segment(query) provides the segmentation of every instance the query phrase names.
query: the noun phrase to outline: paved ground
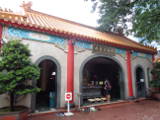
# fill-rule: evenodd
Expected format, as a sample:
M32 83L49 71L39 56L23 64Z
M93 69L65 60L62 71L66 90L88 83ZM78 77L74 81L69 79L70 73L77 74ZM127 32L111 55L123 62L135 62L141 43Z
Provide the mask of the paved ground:
M156 101L146 100L145 101L135 102L131 104L125 104L111 108L103 108L96 112L76 112L74 116L70 117L58 116L55 114L44 115L40 116L35 116L28 119L31 120L160 120L160 101Z

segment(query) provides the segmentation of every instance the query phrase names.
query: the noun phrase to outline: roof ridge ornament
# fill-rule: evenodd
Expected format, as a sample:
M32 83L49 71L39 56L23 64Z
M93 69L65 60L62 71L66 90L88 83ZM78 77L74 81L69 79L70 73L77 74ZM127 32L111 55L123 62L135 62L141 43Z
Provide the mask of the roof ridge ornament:
M23 11L30 11L32 6L32 2L30 1L27 2L23 1L22 5L19 7L21 7L25 10Z
M11 9L5 8L0 7L0 11L5 12L9 12L13 13L13 11Z

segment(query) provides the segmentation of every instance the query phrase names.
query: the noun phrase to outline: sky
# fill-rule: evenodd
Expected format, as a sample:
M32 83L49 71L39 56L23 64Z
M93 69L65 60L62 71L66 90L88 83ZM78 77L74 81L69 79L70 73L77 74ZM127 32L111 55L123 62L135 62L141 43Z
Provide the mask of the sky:
M23 1L27 2L28 1L32 1L32 9L38 11L45 13L62 18L77 22L83 24L94 27L98 26L97 22L98 16L98 14L92 12L91 14L92 7L92 3L90 2L86 2L83 0L0 0L0 7L5 8L9 8L14 11L19 12L21 11L21 8L19 7L22 3Z
M32 9L38 11L49 14L50 15L56 16L61 18L69 20L86 25L94 27L97 27L98 25L97 21L99 17L99 16L97 12L91 12L92 10L92 2L85 2L85 0L4 0L0 0L0 7L5 8L9 8L13 11L18 12L22 12L22 8L19 6L21 5L23 1L27 2L30 1L32 2ZM130 35L131 36L126 36L129 38L133 40L138 42L138 39ZM157 46L155 43L152 43L152 45ZM160 46L157 48L160 49Z

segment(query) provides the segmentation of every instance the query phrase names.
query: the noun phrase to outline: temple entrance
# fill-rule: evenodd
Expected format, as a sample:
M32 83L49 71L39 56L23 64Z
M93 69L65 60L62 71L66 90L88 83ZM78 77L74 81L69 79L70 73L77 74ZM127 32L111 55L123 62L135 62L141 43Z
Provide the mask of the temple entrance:
M101 100L101 98L104 98L102 93L103 91L104 86L104 82L107 78L108 79L112 87L110 95L111 95L111 101L115 101L118 100L123 99L124 95L123 97L124 92L123 88L122 71L122 70L118 63L113 60L109 58L103 57L97 57L88 61L84 66L83 71L82 89L82 96L81 100L83 104L89 104L91 99L96 100L96 97L98 102L99 102L106 102L102 99L102 101ZM91 102L92 104L92 101Z
M37 82L37 86L42 89L41 90L40 92L36 94L36 110L41 111L43 111L51 109L56 107L57 101L57 86L56 88L57 84L57 67L55 63L53 61L49 60L46 59L46 60L41 61L39 65L41 71L40 74L40 78Z
M146 93L145 88L146 90L145 85L144 72L142 68L141 67L137 67L136 70L135 74L136 72L136 85L137 97L145 97Z

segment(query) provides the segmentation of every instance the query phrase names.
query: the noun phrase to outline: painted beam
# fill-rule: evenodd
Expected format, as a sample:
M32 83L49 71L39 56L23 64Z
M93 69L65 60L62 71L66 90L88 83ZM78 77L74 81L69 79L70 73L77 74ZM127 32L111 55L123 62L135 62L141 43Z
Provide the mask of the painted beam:
M106 41L104 41L99 39L88 37L75 34L72 34L68 32L63 33L65 32L61 31L55 30L50 30L41 28L37 28L34 26L25 25L23 24L13 23L9 21L0 20L0 24L1 23L8 25L9 25L23 29L25 29L39 32L43 33L47 33L49 34L58 36L71 39L75 39L88 42L94 42L102 44L104 44L119 48L125 49L132 50L136 51L141 52L152 54L156 54L156 51L154 50L150 51L152 50L144 50L146 49L136 48L132 46L122 45L121 45L117 43L113 43Z
M72 40L68 40L68 48L67 63L67 92L72 92L72 99L71 103L75 102L74 101L74 48L73 41Z
M128 95L129 97L133 97L133 93L132 80L132 69L131 65L132 67L131 60L131 51L127 51L126 54L127 58L126 62L127 66L128 80Z

